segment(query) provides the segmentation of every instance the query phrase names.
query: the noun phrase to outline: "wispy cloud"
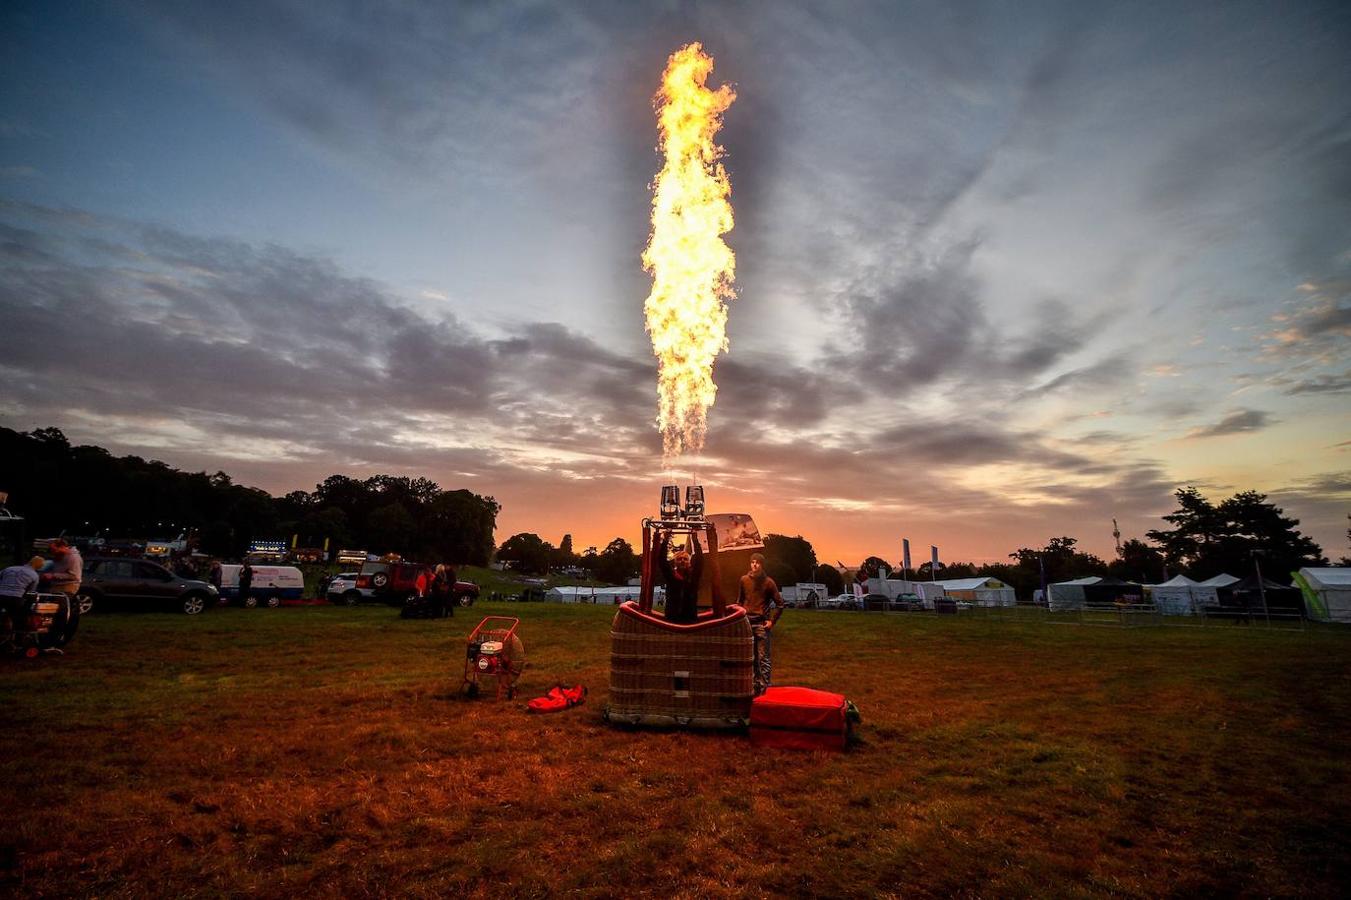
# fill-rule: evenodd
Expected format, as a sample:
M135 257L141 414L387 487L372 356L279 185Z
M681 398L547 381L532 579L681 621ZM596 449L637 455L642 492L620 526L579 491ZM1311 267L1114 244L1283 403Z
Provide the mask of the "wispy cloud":
M1260 431L1268 427L1276 421L1266 412L1259 410L1242 409L1229 414L1214 424L1194 428L1185 435L1189 439L1196 439L1216 437Z

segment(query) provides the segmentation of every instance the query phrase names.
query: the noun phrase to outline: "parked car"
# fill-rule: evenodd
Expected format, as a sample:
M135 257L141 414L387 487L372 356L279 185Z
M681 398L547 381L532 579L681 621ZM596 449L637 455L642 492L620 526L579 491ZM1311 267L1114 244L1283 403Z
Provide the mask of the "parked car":
M434 567L421 563L401 561L397 562L368 562L363 565L352 587L344 590L340 596L343 603L350 605L368 601L376 601L398 606L403 604L409 595L417 593L417 583L420 576L424 577L426 584L430 584L434 576ZM456 580L451 597L462 607L470 607L480 594L480 587L474 583ZM333 589L331 584L328 592L331 598Z
M852 610L859 609L858 600L853 593L843 593L821 600L819 604L819 608L824 609L831 609Z
M480 594L480 587L474 583L460 580L456 580L453 590L453 596L460 607L471 607Z
M925 609L923 601L917 594L911 593L902 593L897 596L891 605L892 610L911 612L921 612Z
M83 581L77 596L81 612L87 614L97 608L140 605L180 610L189 615L199 614L220 599L217 589L207 582L180 577L158 563L147 560L112 557L93 557L84 560Z
M878 593L869 593L862 598L862 605L864 610L873 611L885 611L889 609L892 603L891 598L884 594Z
M329 581L325 590L326 600L335 605L342 605L353 606L365 600L373 599L374 595L373 590L368 587L364 592L357 588L358 572L346 572L334 575Z

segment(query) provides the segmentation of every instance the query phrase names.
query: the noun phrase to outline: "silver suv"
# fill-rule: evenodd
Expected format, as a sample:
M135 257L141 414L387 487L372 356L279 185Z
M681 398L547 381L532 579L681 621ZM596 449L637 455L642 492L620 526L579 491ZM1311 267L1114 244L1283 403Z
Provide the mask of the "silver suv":
M325 592L327 601L335 605L354 606L364 601L369 601L374 598L375 592L372 588L361 589L357 587L358 572L346 572L335 575L329 582Z

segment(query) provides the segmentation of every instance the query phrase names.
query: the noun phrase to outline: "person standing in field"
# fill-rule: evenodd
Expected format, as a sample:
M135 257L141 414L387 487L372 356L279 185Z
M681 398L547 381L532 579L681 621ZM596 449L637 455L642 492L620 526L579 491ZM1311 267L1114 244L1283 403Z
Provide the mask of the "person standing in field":
M456 580L456 571L452 566L443 563L436 566L432 586L432 595L433 599L432 612L433 617L449 617L454 615L454 588Z
M772 631L784 608L784 603L777 584L764 570L765 557L759 552L752 554L749 572L740 578L738 603L745 608L751 622L754 639L754 679L756 696L762 693L771 685L772 667Z
M241 608L245 607L251 593L251 587L254 573L253 568L250 563L246 558L241 566L238 575L238 602Z
M73 638L78 626L80 615L80 606L77 595L82 582L82 558L78 550L62 538L57 538L50 542L49 548L54 560L51 569L42 576L46 588L49 592L66 594L68 610L61 646Z

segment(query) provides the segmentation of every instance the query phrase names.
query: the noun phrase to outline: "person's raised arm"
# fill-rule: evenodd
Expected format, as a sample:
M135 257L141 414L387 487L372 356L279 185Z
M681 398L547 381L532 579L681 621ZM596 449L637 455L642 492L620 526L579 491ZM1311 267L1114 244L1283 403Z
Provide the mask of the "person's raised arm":
M668 557L669 532L663 531L658 531L652 550L654 557L658 564L659 570L664 580L669 583L674 577Z

